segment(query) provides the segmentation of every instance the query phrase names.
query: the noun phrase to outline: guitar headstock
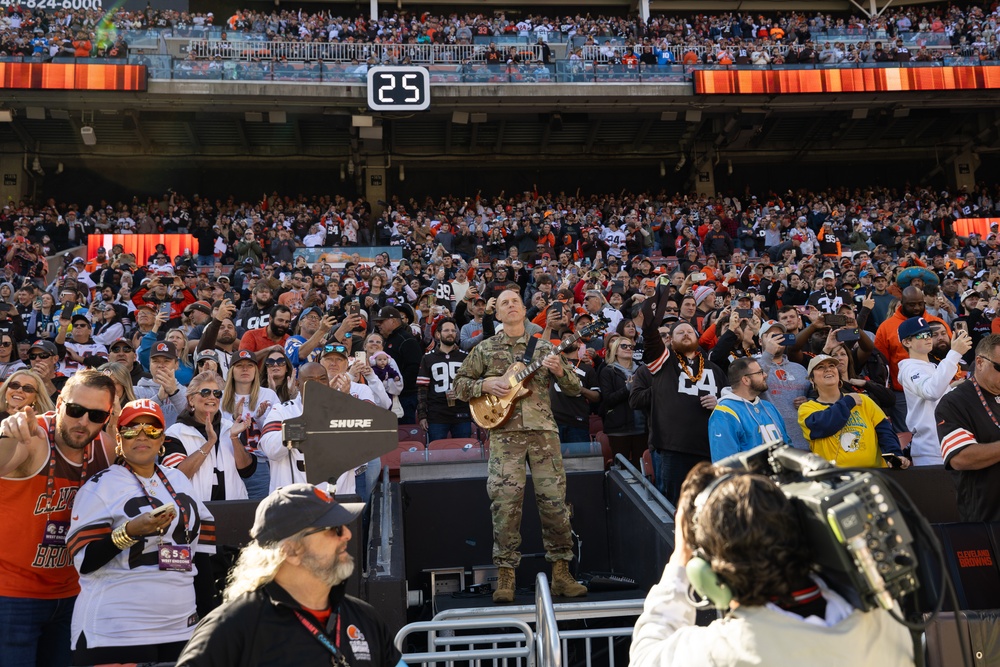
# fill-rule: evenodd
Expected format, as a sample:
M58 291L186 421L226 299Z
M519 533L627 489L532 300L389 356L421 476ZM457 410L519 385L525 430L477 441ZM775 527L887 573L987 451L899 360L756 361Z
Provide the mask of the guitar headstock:
M585 336L600 332L606 329L610 324L610 319L605 317L598 317L591 322L591 323L577 329L576 332L578 336Z

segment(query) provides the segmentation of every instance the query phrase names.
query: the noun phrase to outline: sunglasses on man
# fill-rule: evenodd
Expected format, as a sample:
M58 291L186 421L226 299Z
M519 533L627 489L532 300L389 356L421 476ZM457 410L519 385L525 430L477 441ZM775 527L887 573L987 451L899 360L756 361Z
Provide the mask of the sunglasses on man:
M101 424L106 423L110 416L110 411L95 409L90 409L78 404L68 402L64 404L66 414L70 417L78 420L86 415L91 422L97 424Z

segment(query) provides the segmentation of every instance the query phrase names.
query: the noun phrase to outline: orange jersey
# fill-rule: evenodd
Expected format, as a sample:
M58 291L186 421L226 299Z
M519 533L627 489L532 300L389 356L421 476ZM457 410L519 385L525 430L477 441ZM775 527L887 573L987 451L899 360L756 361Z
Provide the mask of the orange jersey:
M47 456L32 476L21 479L0 478L0 514L7 517L8 525L17 529L6 531L4 548L0 550L0 596L39 599L59 599L79 595L78 574L66 545L42 544L48 522L63 522L68 529L73 501L81 484L82 467L67 461L51 441L49 448L55 451L54 482L54 497L51 503L46 503L47 485L50 461ZM87 478L109 466L102 435L88 447ZM54 414L50 413L38 419L41 426L47 428L47 419L54 419Z

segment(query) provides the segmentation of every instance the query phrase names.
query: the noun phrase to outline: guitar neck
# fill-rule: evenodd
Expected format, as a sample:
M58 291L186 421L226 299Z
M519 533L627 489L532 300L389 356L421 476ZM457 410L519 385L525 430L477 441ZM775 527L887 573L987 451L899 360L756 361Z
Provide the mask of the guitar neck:
M519 383L524 381L537 371L542 366L543 357L534 361L513 377ZM561 354L564 350L577 341L585 334L578 332L573 337L563 341L553 350L551 354Z

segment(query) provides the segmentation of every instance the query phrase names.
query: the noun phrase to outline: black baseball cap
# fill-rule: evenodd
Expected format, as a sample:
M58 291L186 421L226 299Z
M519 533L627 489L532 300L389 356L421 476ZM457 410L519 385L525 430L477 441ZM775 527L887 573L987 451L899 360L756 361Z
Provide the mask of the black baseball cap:
M377 322L392 318L396 318L402 320L402 316L399 310L391 306L384 306L378 313L374 319Z
M257 507L254 523L250 531L251 537L261 545L274 544L293 536L302 531L312 528L331 528L348 524L358 517L364 509L364 503L338 503L324 487L303 483L298 483L279 488L266 497Z

